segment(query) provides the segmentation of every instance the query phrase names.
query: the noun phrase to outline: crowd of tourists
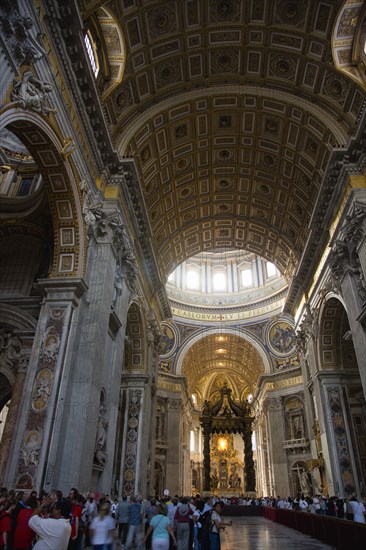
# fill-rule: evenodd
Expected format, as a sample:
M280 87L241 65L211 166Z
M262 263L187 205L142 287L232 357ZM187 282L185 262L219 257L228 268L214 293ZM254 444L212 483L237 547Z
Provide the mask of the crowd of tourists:
M225 504L210 497L203 499L198 495L194 498L165 497L161 499L153 498L144 501L138 496L111 501L108 495L100 495L97 501L94 494L82 495L74 487L66 497L58 490L49 495L42 492L38 495L34 490L30 495L3 488L0 493L0 550L105 550L126 549L167 550L171 549L184 550L220 550L220 531L233 523L221 519L221 513Z
M276 498L267 498L261 499L261 504L276 507L282 509L301 511L313 513L326 516L335 517L342 519L352 520L361 523L365 523L365 516L366 510L365 505L354 496L347 498L342 498L335 496L328 497L318 494L312 497L306 496L300 494L295 498L288 497L284 498L279 496ZM255 501L250 504L257 504L257 501Z
M199 495L192 497L179 497L149 498L144 502L140 496L126 497L112 501L108 495L81 494L74 487L66 497L59 491L55 491L50 495L33 491L30 495L5 489L0 491L0 550L116 550L120 549L155 550L220 550L220 532L233 523L223 519L221 515L225 505L248 506L267 506L320 514L365 523L365 506L354 497L344 499L319 495L309 498L300 493L296 498L266 497L262 498L236 497L229 498L213 496L203 498Z
M296 497L271 497L251 498L243 496L226 498L221 496L220 500L226 505L234 505L269 506L283 509L315 513L321 515L356 521L356 522L365 523L366 507L362 501L358 501L356 497L342 498L335 496L328 497L318 494L312 497L299 493Z

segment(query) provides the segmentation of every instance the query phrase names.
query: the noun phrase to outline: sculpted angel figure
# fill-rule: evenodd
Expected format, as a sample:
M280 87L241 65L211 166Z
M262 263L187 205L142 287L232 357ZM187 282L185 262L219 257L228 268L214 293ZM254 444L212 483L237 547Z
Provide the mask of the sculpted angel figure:
M47 105L47 94L53 91L53 87L50 83L41 81L29 71L26 71L23 76L23 80L19 81L14 81L14 86L12 96L13 101L17 102L24 110L29 109L47 115L52 112L56 112L56 109L52 108Z

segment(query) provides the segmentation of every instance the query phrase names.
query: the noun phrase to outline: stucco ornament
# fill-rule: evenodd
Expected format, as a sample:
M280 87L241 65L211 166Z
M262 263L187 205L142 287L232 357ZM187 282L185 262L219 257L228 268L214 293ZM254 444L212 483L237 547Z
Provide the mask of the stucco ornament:
M15 80L12 95L12 100L25 110L31 110L46 115L57 112L58 111L48 105L47 94L53 91L53 85L47 82L43 82L39 79L31 72L29 71L24 73L22 80Z

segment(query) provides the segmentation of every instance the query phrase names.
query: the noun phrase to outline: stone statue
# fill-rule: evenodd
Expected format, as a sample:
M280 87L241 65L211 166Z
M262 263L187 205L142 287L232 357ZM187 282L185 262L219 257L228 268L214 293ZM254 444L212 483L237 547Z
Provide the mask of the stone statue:
M12 96L12 100L17 103L25 110L32 110L47 115L52 112L56 112L56 109L52 108L47 105L47 94L53 91L53 87L50 83L41 81L29 71L28 71L23 74L23 79L19 81L14 81L14 86Z
M220 489L220 490L225 489L228 487L228 480L227 461L225 460L221 460L219 464L219 481L218 485Z
M111 304L113 308L115 307L119 296L121 295L123 286L123 274L121 266L117 263L116 267L114 285Z
M96 439L95 450L95 458L98 463L103 466L105 465L108 457L106 450L107 434L108 421L106 415L106 409L102 403L100 406L98 419Z
M14 60L18 67L24 63L30 64L34 63L39 59L47 54L41 43L39 34L33 36L30 31L34 25L32 18L28 16L22 16L17 9L16 2L10 2L7 0L0 1L0 20L3 39L14 56Z
M211 405L210 401L206 400L204 402L203 408L202 410L203 414L210 415L211 411Z
M299 477L300 485L302 491L305 495L309 495L311 491L311 488L307 472L304 469L301 473L301 474L298 472Z
M231 467L231 472L229 478L229 487L232 488L237 488L241 486L241 480L237 473L237 471L236 464L232 464Z
M217 474L217 470L218 469L214 468L210 479L211 484L211 488L214 490L216 490L218 487L219 479Z
M22 342L18 336L14 335L11 331L8 331L4 328L0 328L0 365L2 364L7 367L11 369L16 369L19 363L21 358L21 354Z

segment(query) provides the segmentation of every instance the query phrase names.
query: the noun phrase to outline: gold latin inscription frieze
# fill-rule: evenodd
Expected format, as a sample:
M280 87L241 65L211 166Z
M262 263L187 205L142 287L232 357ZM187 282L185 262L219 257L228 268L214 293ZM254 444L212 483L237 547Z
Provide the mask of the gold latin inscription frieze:
M172 307L172 312L174 316L205 321L212 321L221 322L224 320L230 320L228 321L239 320L254 317L262 315L272 311L283 306L283 302L281 299L280 301L271 303L270 305L255 309L251 310L228 313L223 312L219 314L212 314L212 313L189 311L179 308Z
M302 376L298 376L290 379L273 382L272 383L268 382L266 384L266 389L267 391L274 390L287 387L303 384L303 378Z
M162 389L175 392L181 392L181 385L176 383L165 381L167 380L159 380L158 383L158 388L161 389Z

